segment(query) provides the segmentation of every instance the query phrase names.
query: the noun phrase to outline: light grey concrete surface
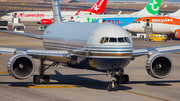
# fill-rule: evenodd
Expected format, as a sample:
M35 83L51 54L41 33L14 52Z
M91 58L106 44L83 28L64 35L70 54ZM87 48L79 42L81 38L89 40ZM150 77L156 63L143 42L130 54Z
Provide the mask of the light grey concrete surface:
M53 67L47 70L46 73L50 74L51 82L49 85L41 84L43 85L34 85L32 81L33 81L33 76L25 80L18 80L8 75L6 68L7 62L12 55L1 55L0 58L0 101L169 101L167 100L174 101L179 101L180 97L180 64L179 60L180 52L175 53L168 53L167 55L171 57L174 63L174 70L172 74L168 77L164 79L157 79L153 78L147 74L145 67L145 63L147 59L147 56L142 56L137 58L133 61L131 61L129 65L125 68L125 74L128 74L130 78L129 84L119 84L119 92L113 92L115 91L109 92L107 90L107 85L110 81L110 76L107 76L103 73L89 70L77 69L70 68L65 66L61 65L57 67ZM41 40L20 36L0 33L0 47L11 47L26 48L39 49L43 49L43 45ZM172 45L176 45L180 43L180 41L153 42L148 42L141 40L134 40L134 48L142 48L151 47ZM26 26L26 32L42 34L42 33L37 31L38 26L34 25L35 26ZM39 60L35 60L36 70L33 74L38 74L37 70L39 65ZM47 88L29 88L29 86L48 86ZM76 86L74 87L65 87L61 88L58 86Z

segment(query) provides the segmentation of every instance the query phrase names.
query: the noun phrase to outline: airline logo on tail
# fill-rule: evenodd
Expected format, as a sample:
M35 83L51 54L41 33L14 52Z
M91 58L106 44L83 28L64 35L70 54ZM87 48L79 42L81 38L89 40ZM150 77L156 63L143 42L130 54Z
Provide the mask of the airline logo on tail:
M97 1L95 5L89 9L85 10L82 11L85 11L97 14L100 13L104 13L105 11L106 6L107 2L107 0L101 0Z
M146 7L147 11L152 14L158 14L159 12L160 7L161 3L161 0L151 0Z
M99 10L101 6L104 1L105 0L101 0L99 4L96 4L90 9L98 11Z

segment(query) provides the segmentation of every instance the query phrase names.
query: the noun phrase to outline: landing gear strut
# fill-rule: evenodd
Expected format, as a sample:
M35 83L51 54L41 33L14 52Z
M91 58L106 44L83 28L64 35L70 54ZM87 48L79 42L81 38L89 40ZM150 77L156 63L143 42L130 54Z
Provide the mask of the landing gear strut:
M60 63L55 62L50 65L45 64L45 60L41 59L41 61L39 69L39 74L41 75L34 75L33 82L35 84L41 84L39 83L49 84L50 83L50 79L49 75L44 75L45 71L52 66L56 66Z
M124 70L122 69L118 70L110 70L109 72L111 75L111 83L108 84L108 91L113 91L111 90L118 91L118 86L119 82L123 82L121 83L125 84L129 83L129 76L124 74Z

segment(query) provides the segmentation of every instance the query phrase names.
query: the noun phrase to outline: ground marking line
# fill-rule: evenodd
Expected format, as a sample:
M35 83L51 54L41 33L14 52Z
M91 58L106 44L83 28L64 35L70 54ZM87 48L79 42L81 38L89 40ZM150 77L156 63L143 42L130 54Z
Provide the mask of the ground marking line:
M169 100L160 98L148 95L143 94L130 91L124 90L123 91L130 93L139 95L152 98L165 101L171 101Z

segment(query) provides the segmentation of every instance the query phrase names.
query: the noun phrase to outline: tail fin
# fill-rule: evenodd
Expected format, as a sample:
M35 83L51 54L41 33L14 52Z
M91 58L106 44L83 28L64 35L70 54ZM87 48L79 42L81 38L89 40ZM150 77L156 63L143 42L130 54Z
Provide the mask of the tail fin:
M80 8L75 15L79 15L79 14L81 10Z
M89 9L83 10L84 11L93 13L97 14L100 13L104 13L105 11L106 6L107 2L107 0L99 0L95 3L97 4L93 4L95 5Z
M54 22L59 23L63 22L62 18L61 13L59 2L59 0L52 0L53 10Z
M177 11L173 13L169 13L168 16L180 16L180 9L178 10Z
M150 1L143 10L142 10L138 12L133 13L131 14L138 15L146 15L147 16L156 15L160 12L159 11L161 4L161 0L150 0Z

